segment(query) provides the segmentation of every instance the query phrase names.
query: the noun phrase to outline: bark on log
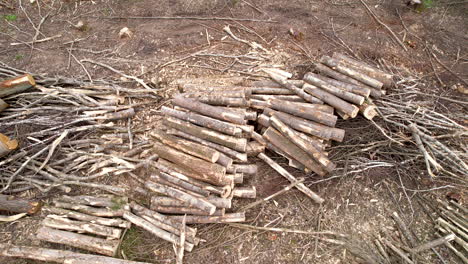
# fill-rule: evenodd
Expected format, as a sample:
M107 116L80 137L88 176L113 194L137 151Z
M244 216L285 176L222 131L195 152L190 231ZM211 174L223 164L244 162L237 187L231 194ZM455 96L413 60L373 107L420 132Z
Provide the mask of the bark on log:
M344 90L365 97L369 97L371 93L371 89L367 87L357 85L333 79L322 75L316 74L315 77L332 85L342 90ZM309 74L308 72L304 78L306 78L307 74Z
M377 89L381 89L383 85L383 83L367 75L345 66L341 64L336 60L327 56L323 56L321 59L321 62L333 69L339 72L359 81L367 85Z
M153 150L159 157L180 165L189 169L197 173L192 175L201 176L197 179L217 185L224 185L228 183L225 177L226 169L218 164L211 163L176 150L170 148L165 145L155 142Z
M328 92L329 93L334 95L342 99L357 105L361 105L365 102L365 97L361 96L349 91L343 90L325 81L318 77L318 75L310 72L304 76L304 80L310 84L311 84Z
M346 75L336 71L329 67L323 64L317 63L318 64L314 64L315 70L319 72L332 78L342 82L352 84L359 87L364 88L370 89L370 95L373 97L378 98L382 96L384 94L382 90L371 87L360 82Z
M196 100L179 96L177 96L172 100L173 104L204 115L214 118L242 125L246 124L245 116L237 113L233 111L227 111L224 109L220 109L214 106L213 106L199 102Z
M0 243L0 256L15 258L31 259L36 260L65 264L149 264L151 263L125 260L102 256L87 254L80 253L69 251L48 249L36 247L16 246L9 244L4 243Z
M254 131L252 134L252 139L253 139L257 142L263 145L266 145L267 143L266 141L261 135Z
M180 229L180 225L181 225L180 221L174 220L167 216L151 210L139 205L135 202L131 202L130 205L131 208L134 213L142 217L147 216L156 221L149 221L155 225L162 229L166 230L179 236ZM186 230L186 235L189 237L195 237L197 232L197 228L188 227L187 225ZM145 218L148 222L147 218Z
M225 154L219 151L220 155L217 162L216 163L221 165L222 166L227 168L233 164L233 159L229 157Z
M376 109L377 107L373 104L365 103L359 107L359 110L360 112L366 119L371 120L378 114Z
M149 178L148 180L152 182L160 184L166 187L171 187L180 191L191 195L198 198L203 198L204 196L198 193L193 192L189 190L185 189L178 185L171 182L165 180L160 177L159 174L152 174Z
M315 148L313 145L299 137L294 131L285 124L274 114L270 119L273 126L274 127L281 132L281 134L287 138L297 146L307 153L311 157L314 159L323 167L329 172L333 171L335 169L336 165L332 162L322 153L320 149Z
M130 228L130 223L124 220L115 218L108 218L98 217L77 212L60 208L53 207L49 207L48 206L47 211L53 214L61 216L65 216L71 219L73 219L92 223L106 226L110 226L119 227L127 229Z
M268 142L267 147L270 151L277 153L288 160L288 165L294 168L298 169L302 171L308 171L303 164L299 162L272 144Z
M189 191L196 193L203 196L208 196L210 192L198 186L192 184L188 182L182 180L176 177L171 176L171 175L161 171L158 176L164 180L177 185L178 186Z
M356 117L359 111L359 108L326 91L316 87L307 83L303 86L304 91L315 96L316 96L336 109L340 110L354 118L355 117Z
M350 116L342 111L340 110L336 110L337 114L344 120L346 120L350 118Z
M234 90L232 90L210 89L208 86L208 88L194 92L192 91L190 92L186 92L182 94L181 95L188 98L194 98L198 99L202 97L209 96L219 97L238 98L246 98L250 95L246 95L246 90L250 88L245 88Z
M262 68L264 69L260 69L270 75L273 74L277 75L277 76L282 78L286 80L292 78L292 73L276 68Z
M277 88L275 87L252 87L252 94L256 94L275 95L294 95L296 94L292 91L282 87Z
M197 215L208 216L209 214L205 211L196 208L190 207L184 207L167 206L155 205L151 204L151 210L162 213L166 214L185 215L183 214L190 215ZM210 216L221 216L225 214L225 213L224 209L216 209L212 215Z
M113 113L111 113L104 115L103 119L104 119L107 121L112 121L126 119L133 117L136 114L134 108L130 108L128 109Z
M250 102L252 108L256 109L260 109L260 110L264 109L268 107L270 107L267 101L251 99Z
M87 222L71 220L57 215L49 215L43 220L42 225L52 228L71 231L76 231L82 233L86 233L98 235L106 237L112 239L120 239L122 233L122 229L112 227L95 224Z
M220 85L212 86L208 86L205 84L184 84L183 86L179 87L179 91L186 93L210 94L215 93L213 94L224 93L236 93L240 92L244 94L246 98L247 97L251 95L251 88L247 86L218 86ZM236 97L234 96L229 96L232 97Z
M286 170L270 158L266 155L266 154L262 153L257 156L261 159L275 170L281 175L284 177L292 183L297 182L297 179ZM324 199L319 196L302 183L296 184L296 188L302 192L314 201L320 204L324 202Z
M193 224L214 223L228 223L241 222L245 222L245 214L246 213L243 212L239 213L234 213L226 214L223 216L170 216L170 218L175 220L182 221L183 218L186 217L186 223L189 224Z
M334 128L321 125L312 121L293 116L285 113L272 110L267 108L263 112L269 116L276 114L279 119L286 124L294 129L320 138L327 139L331 139L340 142L343 140L345 132L343 129Z
M344 65L352 68L357 71L367 75L383 83L383 86L386 88L393 86L393 76L377 68L351 58L345 55L335 52L331 57L337 60Z
M246 152L248 156L256 156L260 153L265 151L265 145L262 144L256 141L250 141L247 146L247 150Z
M200 143L217 150L231 157L241 161L246 162L247 160L247 154L236 151L228 147L203 139L181 131L181 130L176 129L172 129L167 131L167 133L179 136L196 142Z
M195 177L191 177L191 173L195 173L175 164L168 161L160 158L155 165L158 169L170 175L192 184L200 187L212 193L218 194L222 197L226 197L230 195L232 188L228 185L221 187L212 185L208 183L197 180ZM197 175L196 177L202 177Z
M206 211L209 215L213 214L216 209L214 205L200 198L195 196L179 190L175 188L168 186L149 181L144 184L147 189L156 193L163 194L185 202L189 204L190 206Z
M25 74L25 75L20 76L0 82L0 98L6 97L6 96L22 92L36 85L36 83L33 77L29 74Z
M151 199L151 205L167 206L178 207L186 207L190 206L188 204L184 202L171 197L163 196L153 196ZM231 199L226 198L222 198L214 196L211 196L203 198L214 205L218 208L231 208L232 204Z
M168 127L180 130L197 137L201 139L207 140L216 143L238 151L244 152L246 151L247 139L243 138L238 138L220 133L210 129L196 126L190 123L174 118L168 117L164 120L164 124Z
M0 112L1 112L6 109L9 105L4 101L1 99L0 100Z
M163 143L173 148L209 162L214 163L219 159L220 153L213 149L195 142L190 141L178 138L172 135L167 134L159 129L154 131L149 134Z
M257 87L267 87L278 88L282 88L284 87L280 84L272 80L262 80L260 81L255 81L251 83L252 86ZM301 88L304 82L303 80L286 80L286 82L290 83L300 88Z
M322 107L315 107L318 106L325 106L323 105L312 105L314 104L304 105L306 104L301 105L285 101L279 100L269 100L268 102L273 109L291 114L300 117L314 121L333 128L336 124L337 118L335 115L323 112L319 110Z
M303 90L292 84L287 82L284 80L274 75L270 75L271 78L276 82L280 84L284 87L292 91L305 100L305 101L316 104L322 104L325 102L320 99L303 91Z
M236 112L245 116L245 119L248 120L254 121L256 120L257 112L253 111L249 111L248 109L236 107L224 107L220 106L219 108L223 109L227 109L227 110ZM238 125L238 127L245 127L245 125ZM249 105L250 107L250 103L249 101Z
M250 105L249 101L244 98L228 97L207 95L203 96L197 97L197 100L203 103L208 104L213 106L217 106L238 107L249 107Z
M42 206L42 202L38 201L33 201L22 199L12 197L14 196L4 195L0 194L0 211L5 211L15 213L21 213L34 214L40 211Z
M258 166L255 164L233 164L233 166L235 170L236 173L242 173L250 175L256 175L258 171Z
M16 139L11 140L6 136L4 134L0 133L0 158L7 155L18 147L18 143Z
M272 99L276 99L281 100L293 102L306 102L304 99L299 96L295 95L253 95L252 94L251 99L258 100L267 101Z
M109 194L107 197L85 196L87 195L71 196L64 195L54 199L57 201L61 201L69 203L81 204L86 205L98 207L106 207L115 209L119 209L128 203L128 198L126 197L110 196Z
M48 242L62 244L86 250L109 256L115 256L120 243L120 240L109 240L75 233L71 232L53 229L48 227L43 226L39 228L36 237L40 240L46 241Z
M305 167L321 176L326 175L326 171L316 162L304 151L293 143L288 139L282 135L279 131L270 127L265 132L263 135L267 140L287 154L295 159L304 165Z
M227 177L232 178L235 185L236 184L242 184L244 179L244 174L242 173L236 173L232 174L227 174Z
M237 187L233 189L233 196L235 197L242 198L246 198L255 199L256 197L256 190L255 186L251 186L249 187Z
M229 135L238 136L242 135L242 130L237 126L231 123L226 122L222 121L195 113L189 112L180 111L163 106L161 110L163 114L177 118L186 121L190 122L197 125L212 129Z
M68 203L59 201L54 201L54 205L57 207L67 209L74 210L83 213L95 216L104 217L121 217L126 209L119 209L115 210L111 208L98 208L85 205Z
M152 224L148 221L140 217L129 212L125 212L124 216L123 217L127 220L151 233L156 236L164 240L168 241L177 245L180 245L179 237L177 235L168 232ZM184 249L189 252L191 252L194 246L195 245L187 241L184 245Z

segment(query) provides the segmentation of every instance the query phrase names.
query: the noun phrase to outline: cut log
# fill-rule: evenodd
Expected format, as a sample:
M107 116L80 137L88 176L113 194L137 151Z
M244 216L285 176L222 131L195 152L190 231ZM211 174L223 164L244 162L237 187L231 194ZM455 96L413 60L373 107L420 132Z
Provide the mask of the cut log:
M181 95L188 98L193 98L198 99L202 97L209 96L219 97L238 98L246 98L251 95L247 95L247 94L251 94L251 91L249 88L245 87L240 87L239 89L235 90L229 90L213 89L209 87L206 88L201 90L199 88L195 93L194 91L188 92L186 92L182 94ZM247 92L248 89L250 92Z
M110 226L119 227L127 229L130 228L130 223L121 219L113 218L106 218L89 215L73 211L60 208L53 207L49 207L48 206L47 211L53 214L78 220L106 226Z
M279 100L269 100L268 103L270 104L271 108L280 111L288 113L293 115L307 119L323 124L330 127L334 127L338 118L334 115L320 111L321 107L326 105L311 104L305 105L307 104L298 104L290 102Z
M167 187L171 187L180 191L191 195L198 198L202 198L206 196L204 196L198 193L193 192L189 190L185 189L178 185L171 182L165 180L161 178L159 174L152 174L149 178L148 180L152 182L160 184Z
M233 111L227 111L224 109L220 109L214 106L202 103L196 100L179 96L177 96L172 100L173 104L204 115L214 118L242 125L246 124L245 118L246 117L242 115Z
M305 167L323 177L327 172L316 162L304 151L298 147L278 131L270 126L263 135L267 140L287 154L295 159L304 165Z
M375 67L369 65L360 61L358 61L340 53L334 52L332 58L336 59L340 63L357 71L367 75L383 83L383 86L386 88L393 86L393 75L386 73Z
M187 122L172 117L168 117L164 120L164 124L169 127L180 130L197 137L201 139L207 140L216 143L238 151L244 152L246 151L247 139L243 138L238 138L220 133L210 129L197 126Z
M169 216L170 218L181 222L184 217L186 218L186 223L189 224L194 224L215 223L228 223L241 222L245 222L245 214L246 213L243 212L239 213L232 213L226 214L223 216Z
M246 152L248 156L257 156L259 153L264 152L266 146L256 141L250 141L247 146L247 150Z
M241 92L247 97L251 95L251 91L250 87L246 86L238 86L228 85L230 86L210 85L213 84L208 85L204 84L200 84L188 83L190 84L185 84L179 88L179 91L186 93L213 94L212 93L216 94L219 93L228 93ZM229 96L232 97L236 97L234 96Z
M222 197L226 197L230 195L232 189L229 184L222 187L212 185L208 183L197 180L196 179L202 176L197 175L194 177L192 177L195 173L183 167L177 165L166 160L160 158L155 165L158 169L172 176L200 187L212 193L218 194Z
M252 135L252 139L253 139L257 142L263 145L266 145L267 143L265 139L259 134L257 132L253 132Z
M33 77L29 74L25 74L17 77L0 82L0 98L6 97L6 96L22 92L27 90L35 86L37 84L36 83Z
M321 73L339 81L346 83L352 84L358 86L362 88L366 88L370 90L370 95L373 97L378 98L382 96L384 94L382 90L371 87L360 82L346 75L336 71L329 67L323 64L317 63L318 64L314 64L315 70Z
M269 116L276 114L279 119L286 124L294 129L320 138L327 139L331 139L342 143L344 137L345 131L341 129L329 127L316 123L312 121L293 116L285 113L272 110L267 108L263 112Z
M348 67L341 64L336 60L327 56L323 56L321 59L321 62L333 69L339 72L359 81L367 85L377 89L381 89L383 85L383 83L367 75Z
M43 220L42 225L52 228L71 231L76 231L82 233L86 233L98 235L106 237L112 239L120 239L122 233L122 229L112 227L95 224L87 222L71 220L57 215L49 215Z
M189 191L199 194L203 196L208 196L210 192L198 186L192 184L188 182L182 180L176 177L171 176L171 175L161 171L158 176L164 180L177 185L178 186Z
M296 94L292 91L282 87L277 88L275 87L252 87L252 94L256 94L275 95L294 95Z
M146 216L150 218L156 220L151 222L160 228L168 231L177 235L179 235L181 223L179 221L172 219L167 216L151 210L139 205L135 202L131 202L130 205L131 208L134 213L142 217ZM197 228L188 227L187 225L186 230L186 235L189 237L195 237L197 232Z
M190 206L186 203L177 199L165 196L153 196L151 199L151 205L165 206L180 207L187 207ZM231 208L232 204L230 199L217 197L215 196L208 196L210 197L203 198L214 205L218 208Z
M151 263L125 260L102 256L87 254L79 253L70 251L49 249L36 247L16 246L9 244L4 243L0 243L0 256L6 257L17 258L30 259L42 261L58 263L65 264L149 264Z
M189 155L171 148L166 145L154 142L154 146L153 151L160 157L167 160L180 165L189 169L197 173L196 175L201 177L197 179L217 185L224 185L228 182L225 177L226 169L222 166L218 164L212 163L206 161Z
M75 233L66 231L59 230L43 226L39 228L38 232L36 237L40 240L49 242L54 243L62 244L90 251L109 256L115 256L116 253L119 246L119 240L109 240Z
M227 110L236 112L245 116L245 119L248 120L254 121L256 120L257 112L253 111L249 111L249 110L245 108L233 107L225 107L219 106L219 108L227 109ZM239 127L244 127L247 125L236 125ZM249 101L249 105L250 107L250 103Z
M272 80L262 80L260 81L255 81L251 83L252 86L257 87L267 87L278 88L282 88L284 87L280 84ZM286 82L290 83L300 88L301 88L304 82L303 80L286 80Z
M11 140L6 136L4 134L0 133L0 158L8 154L14 150L18 147L18 143L16 139Z
M24 213L31 214L29 215L35 214L40 211L42 206L42 202L38 201L33 201L17 198L12 197L14 196L4 195L0 194L0 211L3 211L15 213Z
M258 166L255 164L233 164L233 166L235 170L236 173L243 173L249 175L256 175L258 171Z
M1 99L0 100L0 112L1 112L6 109L9 105L4 101Z
M112 121L126 119L133 117L136 114L134 108L130 108L125 110L124 110L113 113L110 113L105 115L101 118L98 119L103 119L107 121Z
M340 110L354 118L355 117L356 117L359 111L359 108L354 105L353 105L330 93L310 84L306 83L303 87L304 91L315 96L316 96L328 104L332 106L336 109Z
M222 133L235 136L239 136L242 134L242 130L237 126L231 123L226 122L198 114L190 112L179 111L163 106L161 110L163 114L177 118L186 121L190 122L194 124L212 129Z
M276 68L262 68L264 69L260 69L263 71L270 75L270 74L274 74L286 80L292 78L293 74L286 71Z
M57 207L67 209L73 210L90 215L102 217L118 217L122 216L125 209L117 209L115 210L111 208L98 208L90 206L78 204L74 204L66 202L58 201L54 201L54 205Z
M274 75L270 75L271 78L276 82L280 84L284 87L292 91L297 95L305 100L305 101L316 104L322 104L325 102L320 99L303 91L303 90L292 84L287 82L284 80Z
M315 74L315 78L317 78L330 84L342 90L350 92L365 97L369 97L371 92L371 89L367 87L360 86L353 84L344 82L318 74ZM307 73L304 78L305 79L306 79L309 73Z
M270 107L267 101L251 99L250 102L252 108L256 109L260 109L260 110L264 109L268 107Z
M281 175L291 182L291 183L296 182L297 182L297 179L282 167L270 158L266 155L266 154L262 153L257 156L261 159L275 170ZM324 199L319 196L302 183L300 183L295 186L299 190L314 201L320 204L324 202Z
M321 89L342 99L357 105L361 105L364 103L365 97L356 94L345 90L343 90L325 81L318 77L319 75L309 72L304 76L304 80L308 83L313 85Z
M217 163L224 167L228 167L232 165L233 163L233 159L229 157L225 154L219 151L220 155L217 162L215 163Z
M155 205L151 204L151 210L162 213L166 214L185 215L183 214L190 215L197 215L208 216L209 214L205 211L196 208L190 207L184 207L167 206ZM225 214L225 210L223 209L216 209L212 215L210 216L221 216Z
M140 217L129 212L125 212L124 216L123 217L127 220L151 233L156 236L162 239L175 244L180 245L179 237L177 235L168 232L152 224L148 221ZM189 252L191 252L194 246L195 245L187 241L184 245L184 249Z
M107 197L85 196L87 195L73 196L68 196L64 195L54 199L57 201L61 201L69 203L88 205L98 207L106 207L116 209L120 209L129 202L127 197L120 197L109 195Z
M332 162L322 153L320 149L318 149L307 141L304 140L300 137L290 128L285 124L274 114L270 119L271 124L278 130L282 133L281 134L287 138L297 146L307 153L311 157L313 158L322 166L329 172L333 171L335 169L336 165Z
M270 143L267 144L267 149L280 155L288 160L288 165L294 168L298 169L302 171L308 171L303 164L302 164L287 154L272 144Z
M236 173L232 174L227 174L227 177L233 178L232 179L235 185L236 184L242 184L244 180L244 174L242 173Z
M376 109L377 107L373 104L365 103L359 107L359 110L360 112L366 119L371 120L378 114Z
M350 117L349 115L340 110L336 110L337 114L344 120L348 120Z
M203 145L190 141L178 138L172 135L166 133L160 130L155 130L149 134L163 143L173 148L191 155L198 158L214 163L218 160L220 155L218 151Z
M250 99L266 101L273 99L275 99L293 102L306 102L302 97L295 95L267 95L260 94L256 95L252 95Z
M247 154L236 151L226 146L215 143L184 132L178 129L172 129L167 131L168 134L172 134L178 136L194 141L200 143L217 150L231 157L244 162L247 161Z
M148 190L174 198L185 202L191 206L202 210L207 212L209 215L213 214L216 209L214 205L200 198L190 194L184 192L169 186L167 186L153 182L147 181L145 184L145 186Z
M246 198L255 199L256 197L256 190L255 186L251 186L249 187L237 187L233 189L233 196L235 197L242 198Z
M200 96L196 98L198 101L207 104L215 106L240 107L249 107L250 105L249 101L244 98L230 97L216 96L210 95L206 95L204 96Z

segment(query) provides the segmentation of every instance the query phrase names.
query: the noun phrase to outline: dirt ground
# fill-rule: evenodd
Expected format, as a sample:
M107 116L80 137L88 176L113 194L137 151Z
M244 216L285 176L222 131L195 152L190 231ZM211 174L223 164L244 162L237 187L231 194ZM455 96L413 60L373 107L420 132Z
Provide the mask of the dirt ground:
M91 64L76 62L85 58L103 62L130 75L138 76L159 90L162 97L168 99L176 90L174 81L181 78L224 76L242 76L248 79L255 78L255 71L251 75L239 74L246 66L232 59L196 57L195 52L204 51L220 54L237 55L248 54L250 47L226 37L223 27L230 25L232 31L238 36L258 43L275 54L275 63L279 64L299 78L310 69L311 62L323 55L336 51L353 54L370 63L385 63L419 78L429 92L447 96L461 96L457 89L462 86L460 78L468 78L467 57L468 5L462 1L436 1L432 8L418 12L401 0L366 1L381 22L388 26L403 42L408 51L404 51L384 27L372 18L360 1L258 0L221 0L161 1L141 0L67 1L37 0L33 5L29 1L0 1L0 60L11 66L32 72L83 78L113 78L128 82L119 75ZM422 242L434 239L434 225L418 204L418 196L444 198L450 190L466 195L464 187L435 189L448 183L441 180L429 181L423 167L400 173L397 162L391 155L372 152L350 153L371 142L386 139L382 133L362 117L347 121L340 120L338 126L346 130L345 141L330 146L330 155L338 165L338 170L325 179L287 169L297 176L306 178L306 184L326 200L323 206L316 205L295 189L247 212L247 224L257 226L266 226L308 231L326 230L347 234L354 248L330 244L311 235L253 230L218 224L198 226L201 238L207 241L185 256L185 263L361 263L351 251L365 251L366 243L371 243L381 233L397 233L390 215L397 211ZM129 259L158 263L174 263L173 246L133 227L128 233L119 254ZM0 242L11 242L21 245L42 245L30 238L42 216L36 216L16 222L0 224ZM289 183L269 167L257 161L260 167L259 174L247 180L256 187L260 198L273 194ZM139 112L134 123L137 128L157 128L160 117L156 107ZM250 18L264 21L164 19L131 19L137 17L163 17ZM354 165L362 159L387 162L394 165L360 170ZM436 250L447 263L459 263L448 249L441 247ZM443 263L434 253L429 251L418 263ZM37 33L37 39L56 36L53 40L32 44L23 44L32 40ZM126 26L133 32L131 37L119 38L119 31ZM452 73L443 69L427 50L432 51L443 64L449 66ZM32 261L6 259L0 258L1 263L36 263ZM49 11L49 15L37 32L30 22L37 26ZM252 201L237 201L233 208L238 208ZM80 20L85 23L85 28L77 29L73 26ZM12 5L13 9L2 6L3 2ZM285 159L277 158L278 162L285 163ZM387 93L400 92L394 88Z

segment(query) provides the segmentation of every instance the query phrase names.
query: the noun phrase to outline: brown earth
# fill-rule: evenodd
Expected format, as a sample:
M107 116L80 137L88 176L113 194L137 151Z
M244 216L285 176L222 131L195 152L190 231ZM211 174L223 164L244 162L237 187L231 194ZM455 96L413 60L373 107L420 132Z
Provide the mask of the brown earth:
M233 61L229 59L191 57L184 60L178 60L202 50L226 54L246 54L249 48L228 38L224 39L223 27L229 24L236 35L259 43L264 47L274 52L277 64L282 64L298 78L309 69L310 61L335 51L354 53L362 59L375 64L382 59L402 74L410 74L425 81L428 91L449 95L456 95L455 88L461 85L459 79L441 67L426 51L431 49L441 61L462 78L467 78L466 64L467 6L460 2L438 1L434 7L419 13L405 5L403 1L366 1L382 22L389 26L406 45L408 52L403 51L383 27L375 22L359 1L260 0L256 1L232 0L152 1L148 0L60 1L40 0L42 17L53 7L51 14L41 27L38 39L60 34L61 36L51 41L29 45L10 46L11 42L29 42L36 33L25 14L37 25L40 20L38 5L23 0L24 13L16 2L10 1L15 9L0 8L0 17L13 14L18 16L14 21L0 20L0 60L11 66L32 72L85 78L84 66L93 79L122 77L112 72L89 64L79 65L70 55L69 48L75 48L71 53L79 60L87 58L105 63L128 74L138 76L160 89L161 96L169 98L176 90L172 82L180 78L226 75L239 75L231 70L242 70L244 66L239 64L229 68ZM358 263L359 261L350 251L363 248L382 232L397 233L390 215L395 211L399 213L422 242L435 238L433 225L417 203L419 192L412 192L406 189L427 189L438 186L437 182L426 184L423 167L399 174L396 167L379 167L356 172L358 159L392 161L392 156L376 153L346 154L359 149L357 145L385 139L377 129L361 118L349 121L340 121L338 126L346 129L345 141L330 147L330 154L340 166L327 180L288 169L299 177L306 177L306 184L328 201L320 208L295 189L251 210L247 214L248 224L311 231L319 229L348 234L356 248L347 248L323 242L310 235L240 229L227 225L199 225L200 237L207 241L185 256L185 263ZM159 263L174 263L173 246L138 229L131 229L127 235L120 253L130 259ZM0 224L0 242L10 242L21 245L40 245L31 237L41 217L35 216L17 222ZM259 162L260 174L249 180L258 189L258 197L265 197L283 188L288 182L268 167ZM272 23L250 21L130 19L131 16L180 16L249 18L276 21ZM147 109L137 115L135 127L154 128L159 126L157 109ZM457 263L457 259L444 247L438 251L448 263ZM419 263L443 263L429 251ZM133 37L120 39L118 33L122 27L128 27L133 33ZM0 263L37 263L30 261L0 258ZM428 192L432 196L444 198L448 189ZM80 31L73 27L80 19L86 23L85 29ZM177 61L162 68L157 67L173 60ZM235 207L245 205L250 201L240 201ZM120 179L125 185L127 179Z

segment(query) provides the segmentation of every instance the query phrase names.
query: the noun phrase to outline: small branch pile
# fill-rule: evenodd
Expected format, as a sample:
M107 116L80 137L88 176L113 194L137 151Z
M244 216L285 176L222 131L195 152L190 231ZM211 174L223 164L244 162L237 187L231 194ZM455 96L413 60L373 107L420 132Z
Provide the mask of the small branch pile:
M0 76L11 78L0 84L0 96L3 102L10 104L0 114L0 132L6 135L0 134L0 156L10 155L0 162L0 193L15 193L35 188L44 193L56 188L66 192L71 192L70 186L87 186L121 194L126 191L122 188L90 182L110 174L120 174L141 167L141 160L131 158L136 154L141 153L148 144L142 141L134 141L130 120L135 114L136 110L145 104L132 104L132 99L141 97L157 99L149 89L130 89L122 87L116 83L101 80L93 83L60 77L50 78L39 75L32 76L22 71L9 67L2 63L0 67ZM128 126L119 126L114 122L120 120L128 121ZM22 93L18 93L27 89L32 89ZM18 148L15 153L9 153Z

